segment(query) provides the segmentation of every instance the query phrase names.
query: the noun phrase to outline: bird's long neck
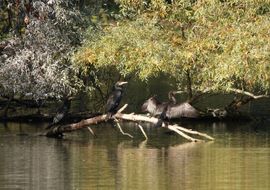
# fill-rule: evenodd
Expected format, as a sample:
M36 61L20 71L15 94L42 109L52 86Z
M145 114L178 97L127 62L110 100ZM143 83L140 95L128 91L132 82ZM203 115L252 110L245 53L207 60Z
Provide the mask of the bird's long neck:
M176 99L174 95L172 94L170 94L169 99L170 103L172 104L176 104Z
M120 86L114 86L114 90L116 91L117 89L119 91L123 91L123 88Z

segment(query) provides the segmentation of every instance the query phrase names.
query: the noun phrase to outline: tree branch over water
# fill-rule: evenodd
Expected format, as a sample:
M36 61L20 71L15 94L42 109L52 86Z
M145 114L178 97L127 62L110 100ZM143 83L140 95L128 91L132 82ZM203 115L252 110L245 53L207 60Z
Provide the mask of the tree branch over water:
M253 93L238 89L233 88L229 88L228 90L236 93L248 96L254 99L267 98L269 98L269 95L254 95Z
M61 126L57 126L49 130L46 134L47 137L59 137L63 136L63 133L66 133L78 130L89 127L90 125L94 125L105 122L108 122L107 114L103 114L95 117L83 120L79 122ZM141 131L145 137L146 138L148 138L142 128L140 124L138 126L138 122L142 122L154 124L154 125L158 122L158 118L145 116L132 113L130 114L125 114L121 112L127 107L127 104L120 108L119 110L114 116L113 114L112 120L116 121L120 120L125 121L129 121L137 123L136 127L140 128ZM196 135L200 137L203 137L208 140L214 140L214 138L206 134L195 131L188 129L185 128L178 125L168 125L164 123L163 122L162 127L162 128L166 128L171 131L173 131L184 138L190 141L195 142L204 141L201 139L194 138L188 135L188 134L192 134ZM123 131L122 130L122 134L127 134L127 133L123 133ZM130 135L128 134L129 137Z

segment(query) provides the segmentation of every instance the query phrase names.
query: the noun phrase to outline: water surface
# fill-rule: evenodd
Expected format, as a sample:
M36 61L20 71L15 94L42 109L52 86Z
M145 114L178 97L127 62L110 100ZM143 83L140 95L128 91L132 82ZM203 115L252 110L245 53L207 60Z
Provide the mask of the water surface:
M213 142L203 143L189 143L178 136L166 133L164 129L154 129L148 126L144 128L150 139L146 142L137 128L131 124L123 125L123 129L134 135L135 140L124 137L113 127L109 125L102 125L93 128L97 136L95 139L86 129L81 131L66 135L63 140L47 138L38 136L44 129L45 125L41 123L33 124L22 124L16 123L0 124L0 189L55 189L59 190L78 189L145 189L215 190L231 190L236 189L255 190L270 190L270 126L268 122L261 123L202 123L182 124L187 127L207 133L217 139Z

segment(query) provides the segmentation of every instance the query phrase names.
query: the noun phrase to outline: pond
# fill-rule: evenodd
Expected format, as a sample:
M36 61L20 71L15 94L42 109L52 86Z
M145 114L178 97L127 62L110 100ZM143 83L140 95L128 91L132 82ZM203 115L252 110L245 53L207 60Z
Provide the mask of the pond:
M145 141L139 130L131 123L122 124L123 129L134 135L134 140L122 136L116 128L109 124L92 127L97 137L92 136L86 129L66 135L64 139L54 139L38 136L44 129L47 123L14 123L0 124L0 189L34 189L78 190L89 189L158 189L205 190L230 190L234 189L261 190L270 190L270 122L244 123L219 123L182 123L183 126L207 133L217 139L213 142L201 143L190 143L176 135L168 133L165 129L157 129L145 125L145 131L149 136L149 140Z

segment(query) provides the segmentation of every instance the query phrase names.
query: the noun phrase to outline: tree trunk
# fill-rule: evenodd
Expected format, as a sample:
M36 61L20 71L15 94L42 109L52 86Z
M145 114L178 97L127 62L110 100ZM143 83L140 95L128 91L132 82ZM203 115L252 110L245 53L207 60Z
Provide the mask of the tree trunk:
M192 88L192 80L190 76L190 72L188 71L186 72L187 80L187 87L188 97L188 101L192 99L193 95Z

